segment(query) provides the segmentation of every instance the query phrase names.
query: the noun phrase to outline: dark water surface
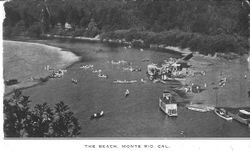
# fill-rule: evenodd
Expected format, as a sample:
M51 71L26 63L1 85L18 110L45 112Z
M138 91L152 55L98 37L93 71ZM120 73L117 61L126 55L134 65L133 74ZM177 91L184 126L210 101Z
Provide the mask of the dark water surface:
M59 42L54 42L49 44L51 44L63 47L72 51L82 56L83 60L69 67L67 72L62 79L53 79L39 86L24 90L24 94L31 96L32 104L47 102L52 105L60 101L63 101L68 104L79 120L82 127L81 133L81 137L173 137L250 137L250 128L235 121L228 122L218 117L212 112L202 113L189 110L181 106L178 109L178 118L171 118L159 110L158 99L164 90L180 84L177 82L170 82L166 84L158 83L152 83L150 80L145 83L140 82L141 78L147 79L146 74L146 66L151 62L156 63L160 63L165 59L178 56L165 52L146 50L142 52L136 49L125 49L121 47L110 47L106 45L97 43ZM122 70L123 65L113 65L107 62L112 60L125 60L132 63L132 66L137 66L142 68L142 72L131 72ZM86 70L80 69L80 65L93 64L95 69L101 69L103 74L107 74L110 78L106 79L99 78L96 73L92 73L92 70ZM104 117L97 120L89 120L90 115L101 110L105 112ZM112 80L138 80L138 83L130 84L114 84ZM73 78L80 81L77 85L72 84L71 79ZM125 98L124 93L127 88L130 92L129 97ZM146 58L151 60L148 62L142 62Z

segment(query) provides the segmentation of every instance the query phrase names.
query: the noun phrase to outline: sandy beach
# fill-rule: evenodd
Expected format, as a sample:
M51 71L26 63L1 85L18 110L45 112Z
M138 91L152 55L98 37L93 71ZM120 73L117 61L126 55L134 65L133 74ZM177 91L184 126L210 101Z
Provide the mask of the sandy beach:
M5 40L3 43L4 71L4 80L16 79L20 82L15 85L5 87L5 95L13 91L13 89L18 88L31 87L39 82L31 79L31 78L35 79L40 78L45 78L52 72L44 69L48 64L52 68L56 70L65 68L74 62L79 60L79 57L70 52L64 51L60 48L50 46L43 44L33 43L14 41L9 41Z
M185 81L180 81L184 85L189 85L193 84L201 86L201 88L205 90L200 93L191 94L192 97L189 98L189 101L194 104L202 104L215 107L237 108L244 107L250 107L250 99L248 96L248 92L250 89L250 56L248 55L238 56L236 59L228 60L224 58L216 56L206 56L198 53L194 53L194 56L189 60L189 64L191 65L190 69L194 71L203 71L207 74L204 74L187 76ZM167 46L169 47L165 47L166 51L170 50L180 54L184 55L184 56L192 52L188 48L184 49L177 47ZM228 79L224 87L219 86L219 81L224 78Z
M193 95L192 103L200 103L220 107L228 107L232 108L245 107L250 107L250 99L247 94L250 87L250 72L248 68L247 56L242 56L236 59L232 60L228 60L218 57L210 57L199 55L195 55L190 61L192 68L196 70L205 71L206 75L201 75L191 76L187 78L186 83L188 84L192 83L200 85L205 90L200 93ZM220 86L219 81L224 78L228 79L224 86Z

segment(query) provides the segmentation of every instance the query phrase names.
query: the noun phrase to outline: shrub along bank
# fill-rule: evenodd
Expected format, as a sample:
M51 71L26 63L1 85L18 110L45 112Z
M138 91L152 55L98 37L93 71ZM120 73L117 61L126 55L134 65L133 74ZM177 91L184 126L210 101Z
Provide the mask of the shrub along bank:
M183 48L189 48L193 51L197 51L204 55L211 54L213 55L216 52L225 53L232 52L238 54L243 54L248 52L248 44L247 39L239 36L234 36L226 34L209 35L205 35L198 33L193 33L176 30L165 31L157 33L156 32L136 30L134 28L129 30L120 30L104 33L100 35L103 40L111 39L115 39L115 40L119 39L124 41L131 42L138 40L143 41L143 42L135 46L142 47L149 47L154 44L160 45L173 46L177 46Z

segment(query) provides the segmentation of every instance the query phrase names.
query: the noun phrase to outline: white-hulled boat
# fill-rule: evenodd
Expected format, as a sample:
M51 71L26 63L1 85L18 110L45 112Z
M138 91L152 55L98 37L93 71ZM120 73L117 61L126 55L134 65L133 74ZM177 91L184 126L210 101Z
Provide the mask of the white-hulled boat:
M250 112L249 112L245 110L239 110L239 112L246 115L250 115Z
M186 106L189 110L201 112L207 112L211 110L211 108L209 107L203 106L205 105L193 104L188 104L190 105L186 105Z
M245 110L242 110L242 109L238 111L238 113L231 112L227 113L234 118L232 119L234 119L239 122L246 125L250 128L250 112Z
M162 96L159 99L159 106L161 110L169 116L178 116L177 111L177 105L175 101L174 102L172 94L168 91L164 91Z
M233 119L233 117L229 115L228 114L225 109L221 108L219 108L215 107L214 111L216 115L217 115L222 118L226 120L228 120L228 121ZM218 106L218 93L216 90L216 106Z
M93 120L91 119L96 119L100 118L104 116L104 111L99 112L101 113L95 113L92 115L91 115L90 119Z
M113 82L113 83L122 84L129 84L136 83L138 81L136 80L129 80L131 81L125 80L116 80L114 81Z
M233 119L230 115L227 114L225 109L221 108L215 108L214 110L215 114L224 119L229 121Z
M98 74L98 77L103 78L108 78L108 76L103 74Z

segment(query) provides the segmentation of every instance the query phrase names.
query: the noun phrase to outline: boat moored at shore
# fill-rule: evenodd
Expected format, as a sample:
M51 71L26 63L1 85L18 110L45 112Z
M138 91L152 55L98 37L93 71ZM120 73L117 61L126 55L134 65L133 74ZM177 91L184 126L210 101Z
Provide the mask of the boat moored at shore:
M229 112L228 114L231 116L232 116L232 118L241 123L247 125L250 129L250 112L249 112L245 110L239 110L238 113Z
M233 118L227 114L226 110L222 108L215 108L214 110L215 114L224 119L228 121L231 121Z

